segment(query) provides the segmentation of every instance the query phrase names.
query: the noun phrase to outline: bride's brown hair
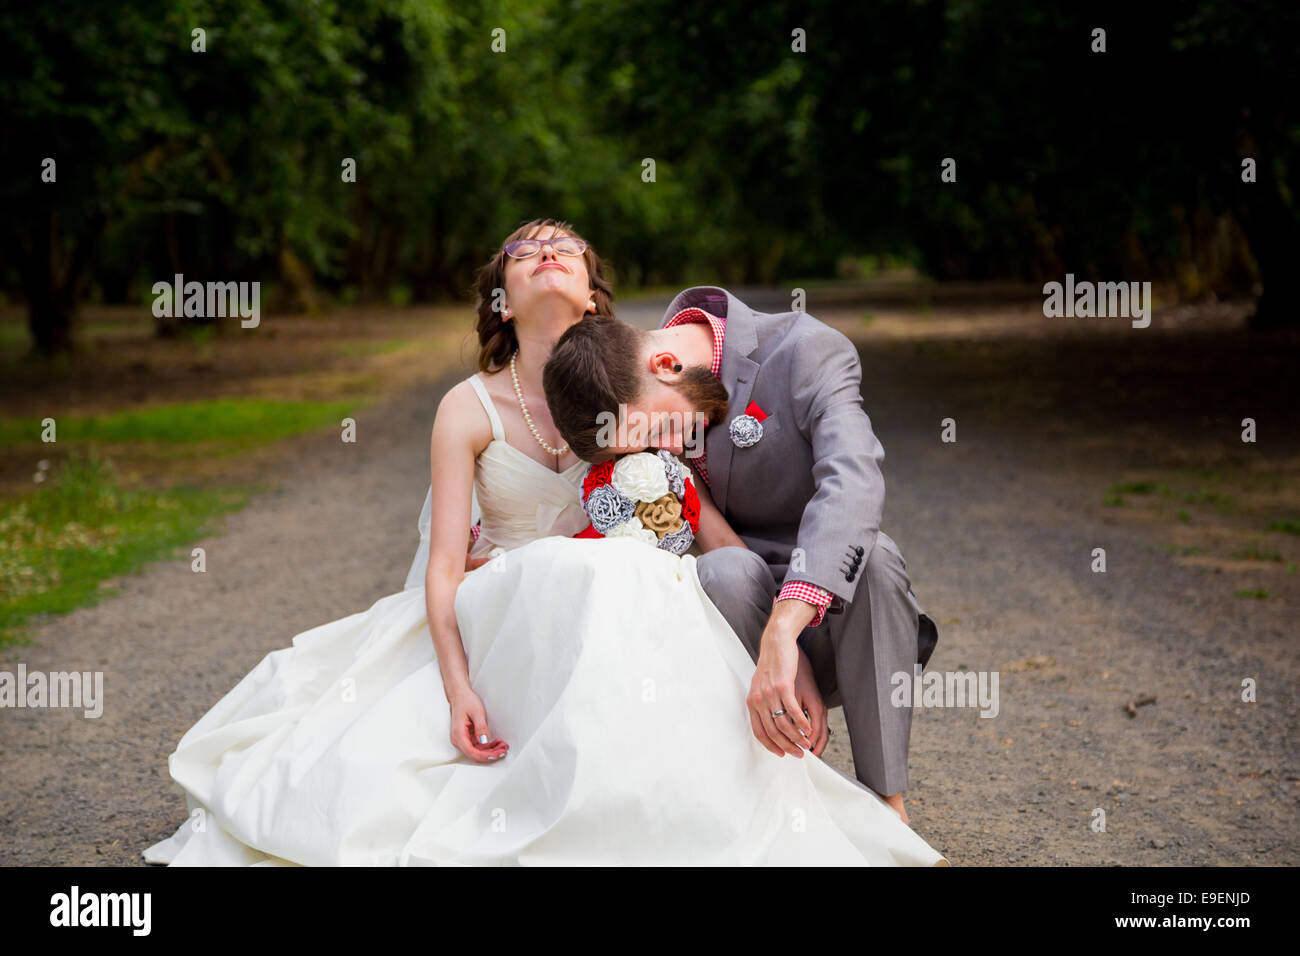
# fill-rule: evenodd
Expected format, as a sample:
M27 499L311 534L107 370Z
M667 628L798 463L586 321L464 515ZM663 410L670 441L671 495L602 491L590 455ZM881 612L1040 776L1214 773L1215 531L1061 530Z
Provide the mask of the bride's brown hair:
M516 239L531 237L544 228L551 227L557 233L563 233L578 239L583 239L567 222L547 218L531 220L522 224L505 239L492 257L476 273L476 303L477 319L475 328L479 341L478 369L483 372L492 372L504 367L519 345L512 322L503 321L500 313L494 309L496 289L504 289L506 254L503 247ZM598 316L613 316L613 293L605 265L589 243L582 255L587 268L591 288L595 290L593 298Z

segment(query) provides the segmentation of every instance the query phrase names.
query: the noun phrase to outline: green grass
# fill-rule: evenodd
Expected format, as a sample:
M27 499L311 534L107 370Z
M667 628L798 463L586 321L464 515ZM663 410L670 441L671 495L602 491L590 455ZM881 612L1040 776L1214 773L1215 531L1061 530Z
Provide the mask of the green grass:
M362 400L329 402L250 399L214 399L204 401L169 404L93 417L56 417L57 442L94 442L107 443L144 442L184 443L198 442L220 443L232 451L255 446L338 423L345 417L353 415L363 404ZM40 442L42 435L41 419L0 419L0 446Z
M1160 494L1168 494L1168 486L1149 481L1132 481L1114 484L1109 491L1113 494L1135 494L1139 495Z
M1281 519L1270 523L1268 530L1296 535L1300 535L1300 520L1296 519Z
M116 593L112 588L101 587L102 581L136 571L148 562L171 556L176 548L203 536L213 518L245 506L253 488L179 488L161 492L123 487L110 463L92 456L70 456L48 484L20 498L0 503L0 645L26 642L24 628L34 615L66 612Z
M151 561L169 557L175 548L203 536L211 519L244 505L253 489L237 487L148 490L125 486L99 451L101 447L149 445L149 454L164 460L232 454L305 432L338 425L343 418L353 416L368 401L360 396L356 400L327 402L250 399L223 399L171 404L92 417L59 416L56 420L58 449L70 451L64 462L37 491L0 503L0 645L24 641L24 628L34 615L64 613L115 592L100 582L135 571ZM41 445L40 419L0 420L0 446Z
M1224 480L1224 473L1216 469L1185 469L1180 473L1183 475L1199 481L1220 482Z
M1258 588L1254 589L1241 589L1234 592L1236 598L1249 599L1264 600L1269 598L1269 592L1265 589Z
M1171 553L1186 556L1203 554L1203 549L1198 546L1188 546L1173 544L1163 544L1158 546L1157 550L1166 553Z
M1169 495L1169 489L1167 485L1146 481L1131 481L1113 484L1103 498L1103 504L1107 506L1124 506L1124 494L1141 495L1149 495L1154 494Z
M1263 547L1260 543L1256 542L1250 546L1233 552L1232 557L1236 559L1279 562L1283 560L1281 553L1273 549Z
M1187 504L1200 505L1209 505L1221 514L1234 514L1237 509L1237 501L1230 495L1225 493L1206 490L1202 488L1193 493L1182 495L1182 501Z

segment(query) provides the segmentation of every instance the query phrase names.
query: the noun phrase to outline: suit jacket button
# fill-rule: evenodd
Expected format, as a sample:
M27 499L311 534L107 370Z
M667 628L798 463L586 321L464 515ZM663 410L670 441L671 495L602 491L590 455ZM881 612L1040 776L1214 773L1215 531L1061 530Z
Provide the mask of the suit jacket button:
M864 548L858 545L855 549L856 555L860 558L864 553Z
M856 569L849 571L845 576L846 580L850 582L854 580L856 576Z

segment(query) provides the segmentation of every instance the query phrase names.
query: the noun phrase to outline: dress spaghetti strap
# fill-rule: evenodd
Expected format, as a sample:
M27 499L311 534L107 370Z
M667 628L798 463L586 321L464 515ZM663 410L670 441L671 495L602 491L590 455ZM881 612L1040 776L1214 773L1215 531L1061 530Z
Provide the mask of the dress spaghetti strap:
M499 441L505 441L504 428L492 400L479 376L475 374L468 379L476 392L490 420L493 438Z

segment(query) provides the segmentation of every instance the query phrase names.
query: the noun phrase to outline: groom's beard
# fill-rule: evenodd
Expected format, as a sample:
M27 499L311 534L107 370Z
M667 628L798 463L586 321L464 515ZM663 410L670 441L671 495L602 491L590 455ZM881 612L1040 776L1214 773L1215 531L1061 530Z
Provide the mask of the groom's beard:
M723 421L727 417L730 405L728 393L719 378L713 374L709 368L701 365L692 365L684 371L680 380L673 386L683 393L692 408L706 417L711 425Z

